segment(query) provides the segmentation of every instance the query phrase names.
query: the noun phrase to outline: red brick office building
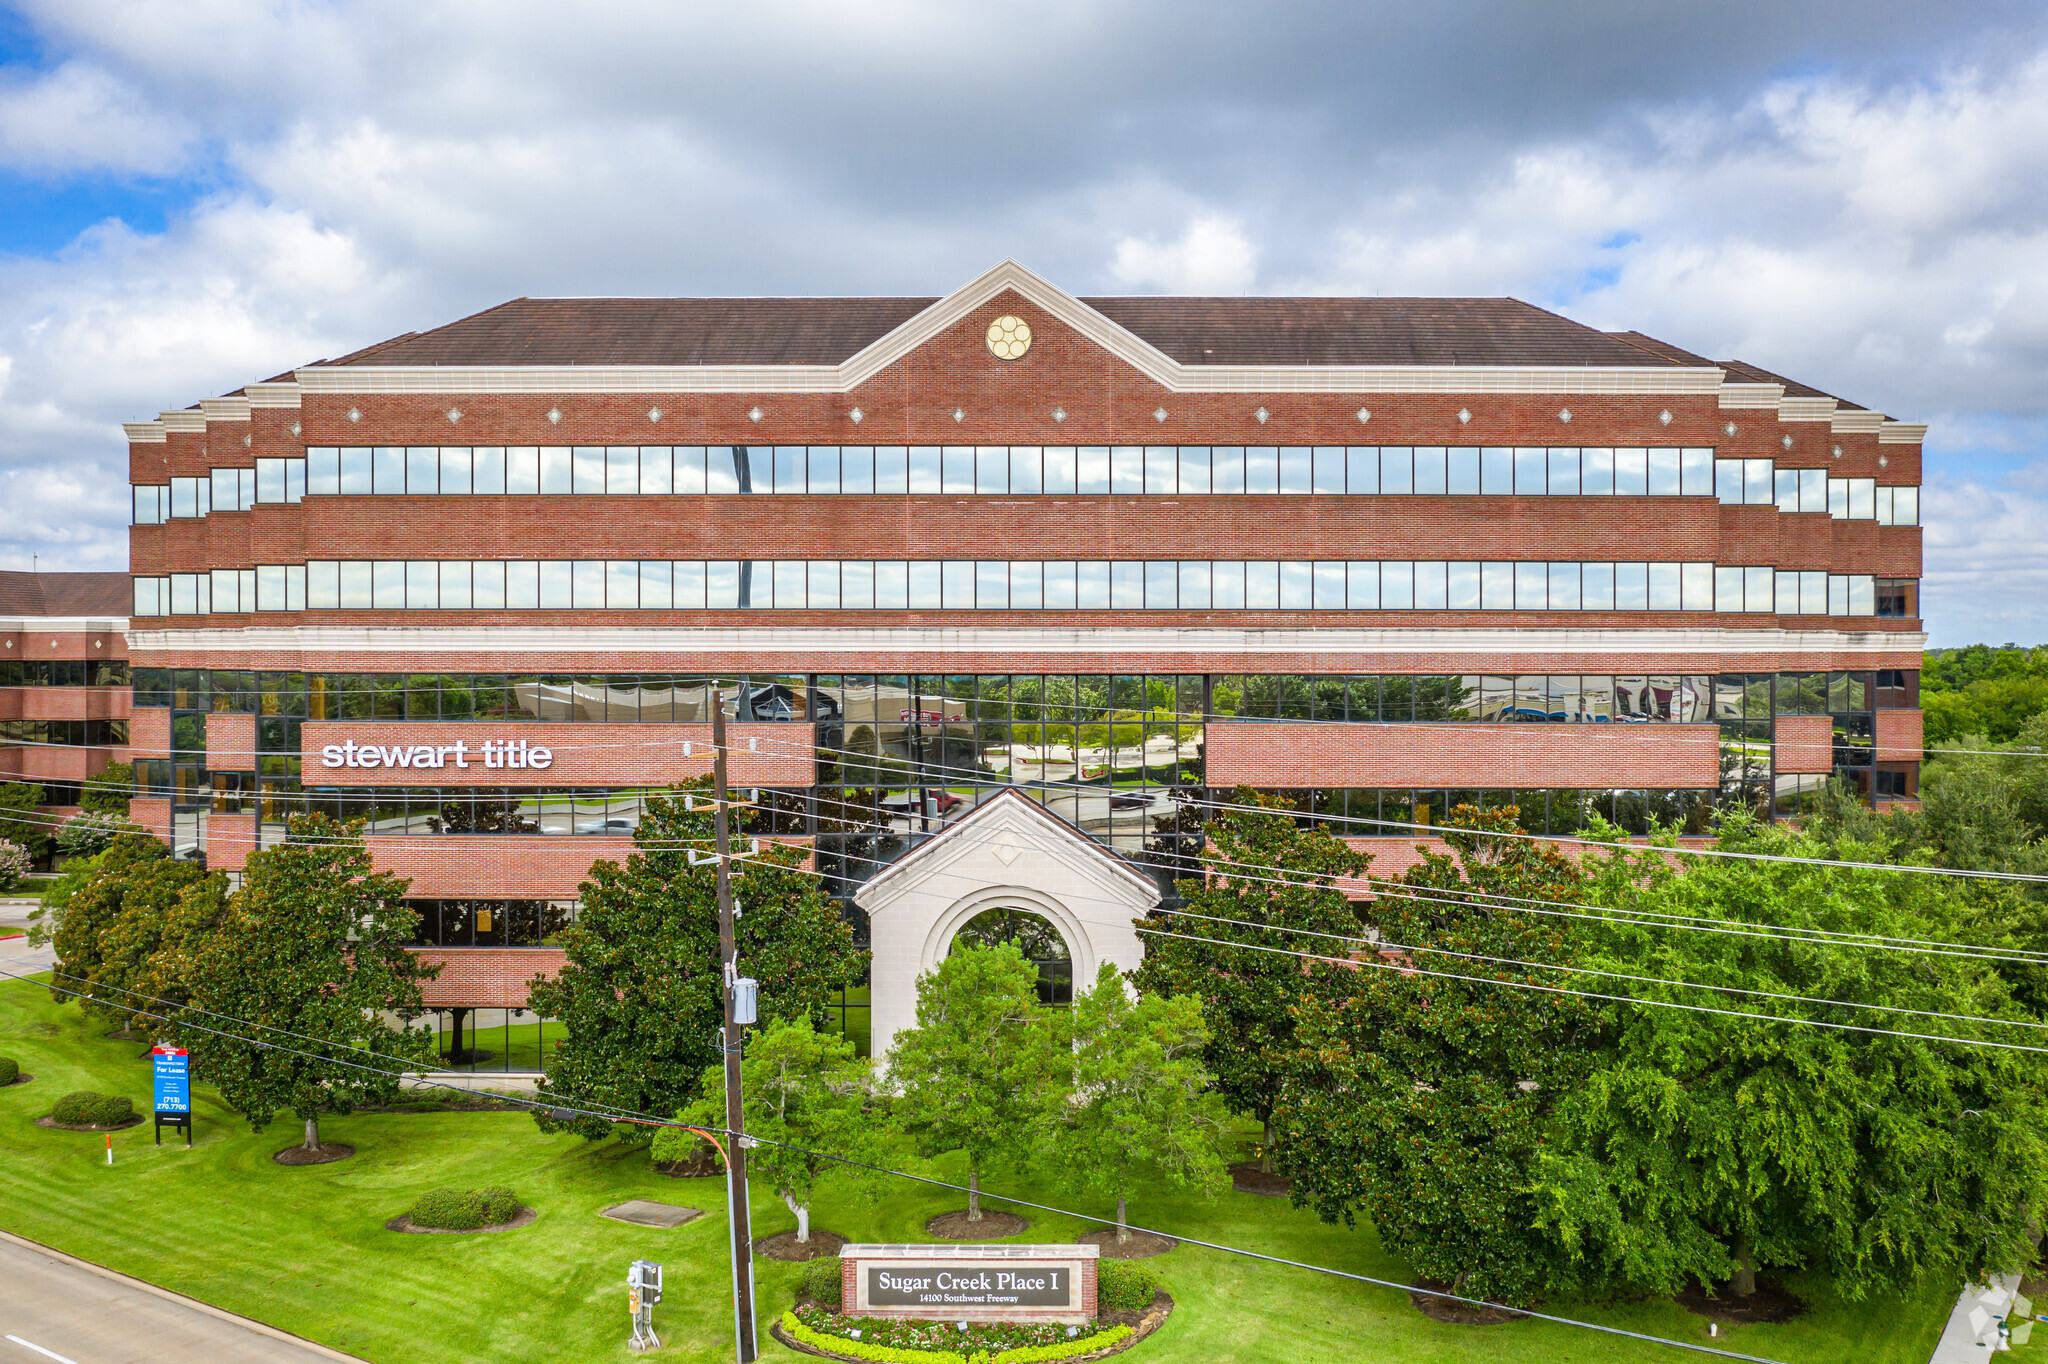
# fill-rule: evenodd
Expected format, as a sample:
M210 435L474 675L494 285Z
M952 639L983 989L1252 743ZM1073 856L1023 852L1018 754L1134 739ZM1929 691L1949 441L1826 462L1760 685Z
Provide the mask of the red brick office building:
M119 573L48 573L0 571L0 782L40 785L45 799L36 819L45 833L77 813L84 785L127 756L130 687L126 634L132 591L129 575ZM0 828L0 836L20 842L24 831Z
M365 815L379 862L413 878L444 1005L516 1006L592 860L621 854L645 789L707 770L710 704L733 720L735 782L762 791L758 831L815 841L819 869L841 896L1000 789L1012 787L1165 875L1198 839L1202 807L1240 785L1281 790L1349 836L1400 849L1460 800L1516 804L1539 832L1666 819L1698 833L1731 806L1786 816L1833 773L1880 802L1914 797L1919 753L1920 444L1924 430L1737 361L1711 361L1636 333L1604 333L1509 299L1077 298L1009 263L941 299L522 299L131 425L135 808L176 845L230 870L305 805Z

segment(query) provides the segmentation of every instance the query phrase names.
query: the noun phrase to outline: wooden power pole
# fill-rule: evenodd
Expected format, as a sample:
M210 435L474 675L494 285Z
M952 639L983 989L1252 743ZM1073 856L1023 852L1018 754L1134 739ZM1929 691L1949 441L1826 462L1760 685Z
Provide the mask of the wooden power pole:
M741 1068L742 1026L735 1016L735 981L738 975L735 916L730 875L730 836L727 770L727 744L723 700L714 684L713 715L716 881L724 1007L722 1037L727 1127L731 1137L727 1153L728 1189L737 1360L742 1364L752 1364L757 1357L749 1202L745 1166L746 1158Z

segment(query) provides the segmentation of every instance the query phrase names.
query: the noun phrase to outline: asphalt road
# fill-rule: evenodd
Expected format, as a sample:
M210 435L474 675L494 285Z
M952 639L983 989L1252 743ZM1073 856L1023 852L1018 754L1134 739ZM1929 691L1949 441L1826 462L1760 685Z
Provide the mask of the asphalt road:
M193 1301L75 1261L0 1232L0 1364L236 1364L328 1364L352 1357L284 1335Z

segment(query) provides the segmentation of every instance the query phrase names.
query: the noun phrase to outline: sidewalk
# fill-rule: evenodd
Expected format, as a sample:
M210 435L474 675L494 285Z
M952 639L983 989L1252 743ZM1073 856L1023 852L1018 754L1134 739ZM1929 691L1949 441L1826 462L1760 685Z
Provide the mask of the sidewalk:
M2010 1306L2020 1283L2019 1275L2002 1275L1995 1278L1990 1286L1965 1285L1928 1364L1967 1364L1988 1359L1997 1351L2011 1348L2000 1343L1996 1325Z

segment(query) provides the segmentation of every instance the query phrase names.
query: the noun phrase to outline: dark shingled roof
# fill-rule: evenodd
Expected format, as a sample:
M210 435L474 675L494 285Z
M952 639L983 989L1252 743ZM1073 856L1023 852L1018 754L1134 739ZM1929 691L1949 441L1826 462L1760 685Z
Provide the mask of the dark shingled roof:
M1706 363L1688 355L1633 343L1514 299L1124 297L1082 300L1181 363L1229 365L1549 365L1626 367ZM834 365L843 361L936 302L932 298L520 299L427 332L406 334L325 363L340 365Z
M0 570L0 615L19 617L126 617L131 609L132 593L129 576L124 573L92 572L28 572Z
M1717 363L1647 335L1631 330L1607 334L1677 364L1698 367L1714 367Z
M1733 380L1756 383L1773 383L1782 385L1788 397L1833 397L1841 408L1853 410L1867 410L1858 405L1813 387L1771 372L1749 363L1737 360L1718 361Z

